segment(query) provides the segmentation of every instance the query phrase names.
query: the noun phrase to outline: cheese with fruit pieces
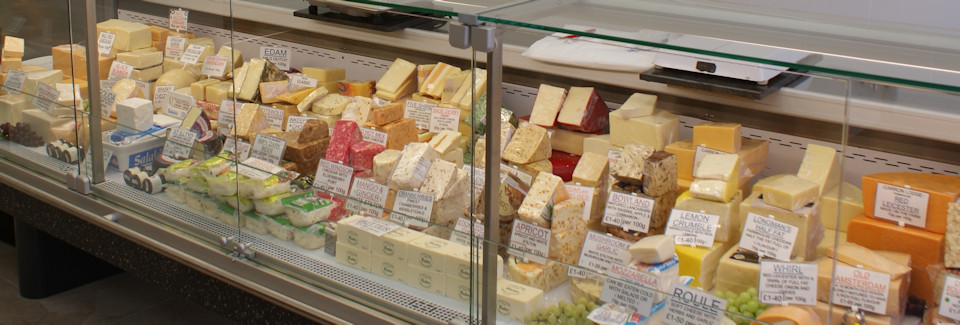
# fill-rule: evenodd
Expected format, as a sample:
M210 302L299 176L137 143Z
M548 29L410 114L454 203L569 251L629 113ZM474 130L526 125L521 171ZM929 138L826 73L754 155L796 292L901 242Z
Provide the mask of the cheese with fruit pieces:
M386 184L394 165L402 153L398 150L392 149L387 149L374 156L373 160L374 166L374 173L375 181L381 184Z
M559 285L568 279L567 272L567 266L552 260L547 260L545 265L531 262L527 263L520 259L515 257L509 257L507 264L507 279L542 290L548 291Z
M527 124L520 127L516 132L503 150L502 159L518 164L524 164L549 158L552 150L546 129L532 124Z
M428 171L434 160L438 159L437 153L427 143L409 143L403 149L390 178L390 186L400 189L411 190L421 186Z
M228 81L222 81L205 87L204 92L204 97L206 101L218 104L225 100L233 100L233 86L232 82Z
M566 89L545 84L541 84L530 116L530 123L549 128L556 124L558 114L563 106L567 93Z
M609 174L609 164L606 156L588 152L583 155L579 161L573 173L573 182L578 183L583 186L598 187L602 186L604 187L608 184Z
M677 170L676 158L672 154L662 151L657 151L644 160L642 185L644 194L652 196L658 196L663 195L668 192L678 193L677 176L676 172Z
M735 154L706 154L694 168L693 177L700 179L709 179L725 181L739 180L741 166L739 156Z
M906 306L908 294L908 287L912 279L903 277L895 278L891 276L888 288L885 310L884 315L897 315L902 317ZM817 260L817 269L818 273L817 282L817 301L830 301L831 285L836 281L841 281L833 277L834 263L839 266L857 267L840 261L836 261L827 257L824 257ZM888 273L881 271L879 273ZM852 281L853 279L847 280Z
M696 179L691 182L689 190L692 196L697 198L722 202L729 202L735 196L738 191L738 181L727 181L700 179Z
M815 182L819 185L818 191L818 195L822 195L827 190L839 185L841 181L840 170L836 149L814 144L808 144L804 156L797 174L798 177Z
M5 36L4 38L3 45L1 53L3 59L12 58L22 58L24 54L24 40L21 38L10 36Z
M730 153L736 153L740 151L742 143L741 130L741 125L737 123L713 122L703 122L693 126L693 146L701 146Z
M638 93L633 93L621 107L616 110L617 113L621 115L622 118L628 119L636 117L652 115L655 109L657 99L657 95L653 95Z
M586 222L582 217L585 204L583 200L575 198L570 198L555 204L553 208L553 217L551 221L551 229L555 232L566 231L570 231L573 236L580 239L571 241L571 245L575 244L578 245L582 243L586 234ZM574 256L579 256L579 246L569 249L565 246L570 246L561 241L556 241L556 245L563 245L564 251L572 251ZM553 255L551 258L559 259L566 258L561 255ZM568 263L575 264L575 259Z
M657 110L651 115L625 119L615 112L611 113L609 117L610 127L610 143L616 146L622 147L628 144L645 144L653 147L657 150L663 150L666 145L675 141L679 140L679 120L678 116L664 110Z
M578 131L591 133L605 130L609 124L609 117L610 111L595 89L591 87L571 87L557 116L556 122L566 128Z
M278 67L271 62L267 60L259 58L254 58L247 63L247 68L245 76L243 80L242 86L238 91L237 98L248 101L259 101L260 97L259 88L259 84L263 82L267 82L283 80L289 79Z
M415 120L410 118L404 118L385 125L375 127L376 130L387 133L387 139L386 148L399 150L409 143L416 142L417 138L417 130Z
M435 135L429 142L432 148L442 155L450 151L458 146L460 142L461 134L455 131L442 131Z
M682 245L675 245L674 251L679 261L679 275L695 277L689 286L694 287L699 287L705 291L713 289L716 283L717 270L720 260L728 250L734 243L733 241L723 242L713 242L712 247L697 247Z
M455 164L445 161L437 160L430 166L423 183L419 188L419 192L433 195L435 201L439 201L449 188L453 186L457 178L457 172L458 170Z
M632 244L629 248L632 260L647 264L657 264L662 263L674 257L674 240L673 236L665 235L655 235L646 237Z
M362 141L362 136L358 125L354 121L340 120L335 122L334 130L331 136L331 140L324 159L329 161L336 162L343 164L350 165L349 154L350 148L355 144Z
M160 66L163 62L163 53L152 48L138 50L129 52L116 53L116 61L130 65L135 69L143 69Z
M740 218L741 224L746 225L746 221L748 213L753 213L765 217L770 217L777 221L791 225L798 228L798 230L791 254L791 258L800 258L804 260L813 260L816 256L816 247L822 239L824 235L824 229L818 214L819 209L819 205L805 206L796 210L787 210L766 204L761 198L759 193L754 193L747 199L745 199L740 208Z
M848 243L840 243L835 247L828 247L826 256L847 264L857 266L869 270L890 274L892 279L898 279L908 274L911 270L909 266L901 264L891 259L872 250L856 244L847 242Z
M258 104L246 103L241 105L239 109L235 111L234 120L234 126L230 134L236 136L249 141L254 139L256 134L262 130L267 129L269 125L265 114Z
M136 133L146 131L153 127L153 116L154 110L152 101L146 99L134 97L118 102L116 106L119 128L119 130L131 133Z
M738 193L728 202L720 202L696 198L691 195L689 191L684 191L677 199L674 209L706 214L716 215L720 217L714 239L717 242L735 242L739 240L740 228L741 228L739 211L742 193Z
M876 217L877 191L879 184L883 184L901 187L907 187L911 190L922 192L928 194L929 198L926 210L926 226L922 229L939 234L944 234L946 230L946 219L948 203L957 201L960 197L960 177L956 176L915 173L880 173L867 175L862 178L862 184L864 213L869 216Z
M862 191L852 184L844 182L827 191L820 197L821 215L822 222L826 229L837 230L843 232L847 231L850 220L864 212L863 203Z
M112 50L110 57L118 51L130 51L150 47L152 42L152 32L148 26L140 23L130 22L115 19L111 19L103 22L97 23L97 31L98 35L102 32L109 32L116 35L113 44Z
M813 203L817 201L819 194L819 184L796 176L788 175L778 178L767 184L761 192L764 203L780 208L788 210L796 210Z
M541 226L549 229L551 225L551 215L554 205L567 199L569 196L561 178L555 175L547 173L540 173L534 180L528 192L518 210L518 215L523 221Z
M322 115L341 115L346 107L352 101L347 97L337 94L330 94L325 96L324 96L312 104L312 111Z
M639 196L639 197L653 200L654 204L651 211L649 229L662 229L666 224L672 209L675 205L680 192L676 190L669 190L661 195L655 196L648 195L642 192L642 187L623 183L618 183L611 186L611 191L629 194ZM654 230L649 230L647 234L656 234Z
M268 104L280 102L279 96L287 92L288 84L288 80L282 80L280 81L264 82L259 84L260 99L261 103Z
M497 305L496 309L498 314L517 321L523 321L529 315L540 310L542 307L544 290L510 281L500 280L497 283Z

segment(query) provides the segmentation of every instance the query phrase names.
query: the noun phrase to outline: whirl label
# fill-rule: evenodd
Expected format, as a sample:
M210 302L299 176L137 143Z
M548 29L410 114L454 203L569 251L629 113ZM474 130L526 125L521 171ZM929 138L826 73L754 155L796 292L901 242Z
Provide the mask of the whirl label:
M879 218L886 219L891 221L919 227L926 227L926 221L927 209L929 202L929 194L922 192L902 187L879 183L876 189L876 197L874 209L874 215Z
M651 309L658 295L656 290L659 286L661 280L655 276L638 270L620 265L614 264L610 266L610 275L613 277L605 280L600 296L600 300L609 302L625 308L636 313L647 315L651 314Z
M727 304L726 300L712 295L696 289L674 284L669 291L669 297L666 304L662 323L670 325L713 324L720 324Z
M591 230L587 234L578 261L578 265L586 269L602 273L607 271L613 264L625 265L630 263L631 256L628 250L631 243L625 240L621 239ZM587 277L587 273L581 269L571 267L568 271L568 275L582 278Z
M430 194L420 193L415 191L403 190L399 190L391 214L391 220L398 220L408 227L412 226L424 229L428 227L430 218L432 212L434 195Z
M611 192L608 199L602 222L606 224L644 233L648 232L652 212L654 207L655 201L651 199L642 197L636 195L617 192Z
M763 257L770 257L782 261L790 261L790 256L798 234L799 228L794 226L752 213L748 213L741 237L740 243L740 247L756 252Z
M704 247L712 247L720 217L716 215L707 214L675 209L673 209L666 227L665 234L675 236L677 244Z
M886 314L886 309L890 283L890 275L888 274L840 265L836 265L833 294L830 300L834 303L846 306L855 307L868 311L881 314Z
M318 164L314 179L313 186L333 193L342 196L348 195L353 174L353 168L323 159L321 159Z
M778 262L765 260L760 262L760 276L758 297L761 303L778 305L787 304L816 305L818 265L813 263L800 263Z
M385 185L379 184L373 181L361 178L355 178L350 190L350 199L347 200L346 209L354 211L361 214L375 216L380 216L384 210L382 208L385 204L388 196L389 188Z
M437 107L436 105L424 102L420 102L411 100L407 100L405 103L404 118L410 118L414 119L418 129L430 129L431 117L433 113L433 109Z
M515 218L511 235L509 254L517 256L541 264L546 264L546 258L548 254L551 231L552 230L516 219Z

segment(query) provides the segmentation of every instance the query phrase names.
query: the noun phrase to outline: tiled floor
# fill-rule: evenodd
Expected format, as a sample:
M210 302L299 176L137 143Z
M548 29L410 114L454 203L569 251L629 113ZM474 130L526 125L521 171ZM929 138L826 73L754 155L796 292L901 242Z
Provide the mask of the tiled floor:
M186 301L181 297L164 291L125 273L114 276L39 300L31 300L20 297L18 288L16 248L0 241L0 323L5 324L205 324L233 324L236 323L200 306Z

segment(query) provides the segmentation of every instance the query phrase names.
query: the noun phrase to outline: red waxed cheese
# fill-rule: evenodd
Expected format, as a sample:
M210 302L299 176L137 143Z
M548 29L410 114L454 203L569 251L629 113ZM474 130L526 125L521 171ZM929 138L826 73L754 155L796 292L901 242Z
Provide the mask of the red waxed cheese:
M351 146L349 155L350 165L356 171L362 171L371 170L373 167L373 160L374 156L387 149L383 146L372 142L362 141Z
M609 115L610 111L595 89L591 87L571 87L565 99L562 107L557 118L557 122L565 128L572 130L590 133L601 131L607 129L609 125Z
M349 165L349 152L351 147L362 140L362 135L356 122L351 120L338 120L335 124L334 130L324 159L331 161Z
M554 150L549 160L551 162L553 169L553 174L562 178L564 182L568 182L572 180L572 176L581 156L571 154Z
M328 200L332 201L334 205L329 216L328 221L332 222L336 222L343 218L347 214L345 207L346 203L346 199L343 197L320 191L316 191L316 196L319 198Z

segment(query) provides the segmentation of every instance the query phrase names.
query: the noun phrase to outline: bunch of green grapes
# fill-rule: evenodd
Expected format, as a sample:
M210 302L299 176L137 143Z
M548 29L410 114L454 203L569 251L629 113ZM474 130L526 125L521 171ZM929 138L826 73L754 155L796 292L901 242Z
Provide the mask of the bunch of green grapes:
M714 291L714 295L718 297L725 298L727 302L727 310L730 314L725 315L739 325L745 325L750 323L752 319L767 309L769 305L760 303L757 296L758 292L756 288L751 288L738 294L731 291Z
M585 318L593 309L597 308L596 302L590 301L583 297L580 297L575 304L565 301L560 301L558 304L550 306L527 316L525 320L525 324L538 325L572 325L593 324L595 323Z

